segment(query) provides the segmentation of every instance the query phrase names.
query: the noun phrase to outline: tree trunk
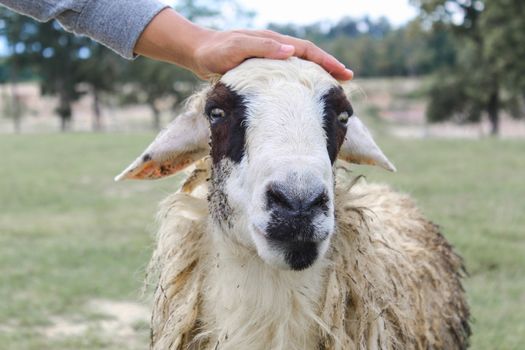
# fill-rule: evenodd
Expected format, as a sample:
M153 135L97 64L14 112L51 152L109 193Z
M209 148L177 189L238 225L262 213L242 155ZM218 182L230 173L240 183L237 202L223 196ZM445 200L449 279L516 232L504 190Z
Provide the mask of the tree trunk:
M61 115L60 118L60 128L61 132L65 132L68 131L69 126L68 125L67 119L65 118Z
M93 90L93 120L92 127L94 132L98 132L103 130L102 121L102 116L100 106L100 99L98 90L95 87Z
M492 91L490 96L487 108L488 115L491 126L491 136L495 136L499 134L499 128L500 120L499 116L500 104L499 92L497 88Z
M10 89L11 87L12 109L12 115L14 126L14 130L18 135L21 131L22 107L19 95L17 89L17 70L14 66L10 75L11 80Z
M13 119L14 127L14 131L16 134L20 134L21 132L21 119L22 119L20 114L17 114Z
M62 88L59 94L59 105L57 109L57 112L61 120L61 131L63 132L70 131L71 127L72 112L71 101L69 94L69 92Z

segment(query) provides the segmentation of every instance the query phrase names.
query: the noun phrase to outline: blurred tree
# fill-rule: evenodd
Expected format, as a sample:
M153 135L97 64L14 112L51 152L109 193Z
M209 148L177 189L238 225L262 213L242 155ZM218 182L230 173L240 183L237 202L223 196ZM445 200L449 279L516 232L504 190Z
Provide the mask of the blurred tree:
M8 56L2 60L2 68L0 76L0 82L7 85L2 94L2 99L4 103L3 115L13 120L15 133L19 133L21 130L21 122L23 115L23 111L21 107L21 102L19 97L17 85L21 68L24 64L24 59L16 55L15 55L17 47L8 41ZM13 37L20 26L20 22L14 21L15 14L0 8L0 35L6 38Z
M92 106L93 112L92 131L103 131L103 126L101 104L104 96L108 96L114 93L118 85L126 66L126 61L107 48L93 41L83 49L83 56L87 57L80 66L79 71L79 80L88 87L88 91L92 96Z
M485 16L485 7L480 8L480 1L468 0L415 0L421 7L424 15L402 27L394 28L385 18L373 19L366 17L361 19L343 18L335 24L323 22L303 26L295 25L269 25L270 29L316 42L356 71L357 76L415 76L440 71L448 77L440 80L431 89L432 96L444 95L431 100L429 111L430 120L443 119L441 104L432 101L450 100L449 108L458 120L479 120L483 111L493 111L502 104L517 115L523 112L524 78L523 60L515 60L516 52L523 56L523 21L514 16L501 27L498 23L505 20L508 9L499 8L490 12L491 16ZM79 38L65 32L55 23L41 24L1 8L0 13L0 35L6 36L11 54L6 63L0 62L0 66L9 68L10 81L16 83L20 75L30 67L38 76L43 92L57 95L60 101L57 111L61 118L63 129L67 128L72 115L71 105L81 94L93 94L93 130L102 129L101 97L117 92L128 102L145 103L151 108L154 128L161 127L161 111L172 108L194 90L197 80L191 73L171 65L139 58L129 64L99 45L85 38ZM177 11L195 22L220 29L229 28L234 22L237 27L247 25L253 17L253 13L246 11L234 0L183 0L175 2ZM478 43L480 37L474 29L480 24L502 29L491 31L491 36L482 36L482 55ZM461 4L466 10L461 24L454 24L451 3ZM456 96L464 96L466 101L461 104L448 93L456 91ZM490 94L484 92L499 91L489 110ZM482 3L505 1L518 3L518 0L486 0ZM459 66L457 74L451 74L454 65ZM487 61L500 68L488 67ZM458 55L458 47L463 48Z
M278 32L285 35L288 35L296 37L303 38L305 37L304 29L302 26L290 23L288 24L283 24L269 23L267 27L267 29Z
M7 118L12 119L15 133L21 133L21 124L22 118L27 110L27 106L23 102L18 94L16 82L12 81L9 83L2 79L2 85L1 100L2 108L1 110L2 116Z
M146 104L151 110L153 118L152 127L156 130L161 129L161 115L162 105L169 104L168 109L173 109L179 103L191 94L197 82L197 78L193 74L186 70L170 64L151 60L140 57L134 61L126 64L126 66L121 77L124 88L122 93L125 103L135 103Z
M58 105L56 111L61 120L61 131L69 130L72 117L72 103L79 98L81 94L77 87L80 77L80 67L85 59L84 53L86 48L90 44L89 39L74 36L64 31L57 22L39 23L27 17L16 14L4 8L0 8L0 18L2 22L2 33L6 39L11 53L8 60L11 64L11 73L16 76L20 66L30 66L34 68L40 79L40 85L42 93L56 95L58 99ZM17 81L14 77L12 81Z
M152 111L153 120L152 125L153 129L161 129L161 111L166 108L172 109L192 93L198 83L198 79L188 71L173 65L142 58L138 59L127 64L122 74L121 81L126 85L123 94L125 103L146 103ZM253 13L245 10L234 0L184 0L176 2L175 10L193 22L208 26L223 29L232 23L248 23L253 17Z
M415 19L397 31L402 36L397 40L392 40L391 45L396 45L397 41L402 44L404 54L399 56L404 65L397 70L404 69L403 75L426 75L452 65L457 61L457 46L452 34L443 26L437 25L431 28L427 28L419 19Z
M269 29L314 41L323 48L335 55L339 59L354 70L359 77L383 76L414 76L428 74L443 67L453 64L456 60L456 46L453 37L446 27L437 25L432 28L428 28L419 20L414 20L399 28L394 28L385 17L374 20L367 17L360 19L346 18L341 19L338 23L328 26L325 22L306 26L269 24Z
M227 29L249 27L255 15L253 11L248 10L241 5L237 0L179 0L174 2L174 9L179 13L191 21L210 28L221 29Z
M479 121L484 112L488 115L492 134L497 134L499 130L500 110L507 109L514 117L523 117L523 101L525 93L525 20L525 3L521 0L413 0L420 6L422 19L433 26L447 26L457 37L460 49L457 55L457 64L445 70L441 71L430 91L430 102L428 108L428 118L432 121L446 120L451 118L462 121Z
M115 91L117 84L124 84L125 100L146 103L152 110L154 128L160 128L160 111L167 100L171 108L192 92L197 80L190 72L171 65L140 58L129 64L98 44L86 38L78 37L64 31L57 22L40 23L1 7L0 12L0 35L6 38L11 53L3 67L8 67L14 90L20 68L31 67L39 78L42 93L56 95L59 101L56 111L61 119L62 131L69 128L72 115L72 103L85 93L91 93L93 97L93 130L100 130L102 126L100 102L102 97ZM233 23L237 26L248 25L255 13L247 11L234 0L183 0L176 2L176 10L192 21L211 27L224 29Z

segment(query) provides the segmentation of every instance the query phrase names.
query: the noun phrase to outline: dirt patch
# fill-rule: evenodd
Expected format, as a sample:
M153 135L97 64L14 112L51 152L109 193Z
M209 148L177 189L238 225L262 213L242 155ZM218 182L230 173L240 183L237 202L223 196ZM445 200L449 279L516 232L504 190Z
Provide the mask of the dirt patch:
M47 338L64 338L81 336L87 332L89 328L89 324L85 322L77 322L58 317L52 317L50 320L53 324L40 330L43 335Z
M129 348L136 348L138 344L145 346L148 330L149 308L139 303L126 301L117 301L97 299L89 302L85 305L86 314L93 315L93 319L87 319L84 317L70 317L54 316L50 318L51 325L39 329L39 332L48 339L56 340L63 338L79 337L91 334L95 334L98 337Z
M485 118L481 123L460 125L449 122L444 123L428 124L394 125L389 128L390 133L397 137L404 138L447 138L470 139L477 139L490 136L490 124ZM509 139L516 138L521 138L525 137L525 123L521 120L515 120L507 116L502 116L500 124L500 129L499 138Z
M60 121L55 112L58 102L57 98L53 96L41 96L39 84L32 82L27 83L21 83L17 85L17 94L23 105L24 113L21 123L22 133L35 133L58 132L60 128ZM152 119L150 108L146 105L138 105L120 106L116 98L109 98L101 105L102 123L105 131L112 132L142 131L151 129ZM94 115L93 108L93 97L89 94L85 94L77 101L73 103L73 110L72 131L92 131ZM14 128L12 120L0 115L0 133L14 133ZM174 113L168 108L162 108L161 120L165 124L174 117ZM4 108L5 101L0 98L0 113Z
M124 337L131 336L135 336L137 325L143 324L149 322L149 309L138 303L119 301L120 302L105 300L94 300L89 303L88 306L90 310L107 316L112 319L104 320L98 322L100 327L105 333Z
M15 326L7 324L0 324L0 333L11 333L15 332L16 329Z

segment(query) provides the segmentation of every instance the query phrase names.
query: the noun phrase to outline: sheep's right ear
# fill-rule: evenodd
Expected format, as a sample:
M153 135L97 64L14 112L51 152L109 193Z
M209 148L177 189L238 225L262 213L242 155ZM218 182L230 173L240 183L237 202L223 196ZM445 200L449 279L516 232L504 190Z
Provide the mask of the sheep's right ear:
M163 130L139 157L120 174L114 178L116 182L125 179L157 179L174 174L207 155L209 152L209 129L207 120L200 112L192 111L180 115Z
M369 131L357 116L353 116L349 118L347 125L347 131L344 142L341 146L338 157L346 161L357 164L366 164L379 166L387 170L394 172L397 171L395 167L388 159L374 141Z

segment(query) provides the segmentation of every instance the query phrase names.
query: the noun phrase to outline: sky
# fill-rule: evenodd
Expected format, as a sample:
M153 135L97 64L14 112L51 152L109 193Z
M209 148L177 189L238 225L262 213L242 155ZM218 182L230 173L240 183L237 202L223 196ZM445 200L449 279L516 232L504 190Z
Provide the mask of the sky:
M328 20L334 22L345 16L359 18L367 15L375 19L384 15L393 25L401 25L416 16L417 12L415 8L409 4L409 0L299 0L238 0L238 2L248 9L253 10L257 13L254 23L256 27L264 27L270 22L282 24L286 23L305 24Z

